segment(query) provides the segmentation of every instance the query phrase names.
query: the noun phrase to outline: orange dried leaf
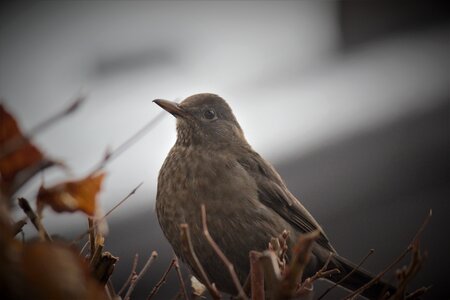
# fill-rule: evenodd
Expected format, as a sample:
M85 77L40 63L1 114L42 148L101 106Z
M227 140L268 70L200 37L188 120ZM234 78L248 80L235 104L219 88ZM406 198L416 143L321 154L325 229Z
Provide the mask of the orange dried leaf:
M96 206L96 199L106 173L100 173L96 175L91 175L81 180L64 182L48 189L41 186L37 198L37 204L40 211L44 205L50 205L56 212L69 212L82 211L91 216L95 216Z
M2 189L7 189L12 183L19 172L40 162L44 157L40 150L24 137L14 117L6 111L2 104L0 107L0 176Z
M23 250L22 263L22 268L25 290L25 298L36 299L85 299L89 300L100 299L107 299L104 289L90 273L88 265L78 254L77 252L63 244L53 243L32 243L25 246Z

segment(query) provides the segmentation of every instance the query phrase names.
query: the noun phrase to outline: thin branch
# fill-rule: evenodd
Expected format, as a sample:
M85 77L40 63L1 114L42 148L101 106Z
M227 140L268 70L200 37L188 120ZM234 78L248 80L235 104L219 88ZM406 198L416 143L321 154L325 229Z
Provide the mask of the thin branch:
M87 242L86 240L86 242L83 246L80 251L80 255L83 255L83 253L87 247L90 243L89 239Z
M135 194L138 189L142 186L144 182L141 182L123 199L113 207L101 218L97 221L102 221L108 216L121 205L133 195Z
M33 210L30 205L28 201L24 198L18 198L18 201L19 205L30 220L38 232L41 239L42 240L48 241L52 241L52 239L42 224L39 218Z
M260 261L261 253L254 251L250 251L249 255L250 259L250 274L251 286L251 296L252 300L261 300L265 299L264 282L264 274L262 266Z
M422 255L419 244L419 239L414 244L412 249L411 260L408 266L404 267L397 271L397 278L399 279L399 283L396 291L394 295L390 299L400 300L405 298L405 294L408 283L411 281L421 268L425 259L426 255Z
M92 254L91 252L90 260L90 264L93 269L95 268L101 258L104 246L104 238L101 236L97 236L95 239L95 250Z
M130 147L135 143L143 136L148 132L165 116L165 112L161 112L143 127L133 135L120 145L113 151L108 151L100 162L94 167L90 173L91 174L95 173L105 167L106 164L116 158Z
M321 269L316 272L312 277L309 277L305 280L303 282L300 286L296 292L297 297L298 296L303 295L309 293L313 290L313 283L317 280L323 278L325 278L331 275L336 273L340 273L339 269L335 268L333 269L327 270L329 264L333 256L333 252L330 252L329 256L328 256L327 260Z
M92 228L90 228L81 234L70 243L74 244L78 242L83 239L86 235L90 234L96 229L98 225L96 225L106 219L107 215L108 216L121 205L133 195L134 195L137 190L142 186L143 182L142 182L137 186L126 196L117 204L112 208L102 217L97 220L94 224Z
M22 219L14 223L12 227L12 232L14 236L23 231L22 230L24 225L27 224L26 220Z
M115 300L119 299L116 293L112 282L111 279L108 279L106 286L106 291L107 291L110 298L110 299Z
M374 249L370 249L370 250L365 256L358 264L355 268L340 280L327 289L323 294L319 296L317 300L319 300L326 296L329 292L335 288L340 284L347 279L362 266L367 259L374 253Z
M118 257L113 256L111 253L107 252L103 252L100 258L97 263L93 266L93 272L94 276L99 282L103 284L107 284L108 283L113 272L115 267L116 262L118 261Z
M126 294L124 298L124 300L129 300L131 295L135 288L137 284L142 278L145 274L151 265L158 255L159 254L155 251L153 251L151 255L147 261L144 266L141 270L138 275L132 278L131 283Z
M282 277L277 255L273 251L269 250L263 251L259 260L260 260L263 270L265 277L265 282L266 290L271 291L274 293L278 287Z
M405 297L405 300L414 300L419 299L419 297L426 293L430 288L431 290L431 286L427 286L429 287L422 287L413 292L409 294Z
M188 294L187 293L186 286L183 279L180 268L178 259L175 255L175 260L174 265L177 275L180 285L181 293L182 293L185 300L189 300Z
M139 256L136 252L134 259L133 260L131 271L129 276L117 294L120 295L122 295L123 294L130 283L133 277L136 276L136 269L138 261Z
M81 104L86 98L82 96L77 98L76 98L74 102L69 106L63 110L54 115L50 117L46 120L37 125L27 133L22 136L16 136L6 141L2 147L0 154L0 159L3 158L16 150L25 144L37 134L52 125L59 120L77 110Z
M297 284L302 277L303 276L303 272L310 259L312 247L315 240L316 240L320 233L318 230L316 230L311 232L301 235L295 247L294 248L292 260L287 269L285 270L283 278L276 293L275 299L290 299L295 293L297 286Z
M419 239L423 231L427 225L432 215L432 211L431 208L428 214L412 240L406 249L390 264L382 271L376 275L373 279L358 289L354 291L345 297L344 300L352 298L357 295L361 294L364 291L369 288L379 280L399 262L412 250L414 245Z
M89 234L90 252L90 257L92 258L94 254L96 248L95 239L95 234L94 221L92 218L88 217L88 228Z
M228 259L213 239L210 234L208 230L206 218L206 209L204 203L201 206L202 221L203 229L203 233L209 243L213 249L225 265L226 266L234 284L238 292L238 296L242 299L248 299L248 298L244 291L236 273L233 265Z
M213 284L209 280L193 248L193 247L188 224L180 224L180 228L181 240L184 254L185 254L187 259L190 263L194 265L194 269L196 269L201 277L200 280L207 288L213 299L220 299L221 297L219 292Z
M158 292L160 288L166 281L168 275L170 271L174 265L176 258L173 258L170 263L168 267L161 278L154 287L151 291L150 295L147 298L147 300L149 300Z

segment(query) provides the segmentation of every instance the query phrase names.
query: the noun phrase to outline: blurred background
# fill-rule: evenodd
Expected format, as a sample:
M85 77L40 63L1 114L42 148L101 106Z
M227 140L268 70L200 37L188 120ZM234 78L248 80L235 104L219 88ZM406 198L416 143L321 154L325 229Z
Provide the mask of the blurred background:
M412 287L434 286L424 299L438 299L447 295L450 243L448 238L450 205L450 13L442 1L303 1L293 2L221 1L145 2L117 1L56 1L2 3L0 13L0 94L7 109L15 115L25 131L65 107L79 94L88 96L81 110L36 137L35 141L49 156L63 161L71 168L71 176L59 170L50 170L21 190L21 195L33 200L43 177L47 186L66 179L84 177L102 157L107 148L114 149L162 111L150 101L159 97L179 101L192 94L206 92L217 93L229 102L242 126L248 140L260 154L274 164L291 190L320 222L340 254L357 262L373 247L376 252L364 266L374 273L383 269L407 246L429 209L433 208L433 217L421 244L430 256ZM168 114L157 126L130 149L107 166L108 175L99 198L104 211L110 209L140 183L144 183L135 195L109 217L110 231L105 248L121 258L112 277L118 289L128 276L134 254L140 253L139 269L153 249L159 252L159 257L135 292L136 300L145 298L170 262L172 252L157 223L154 207L158 171L176 137L174 119ZM47 209L44 222L49 232L71 239L86 229L87 222L81 214L55 214ZM179 286L174 272L159 293L159 299L173 299ZM26 238L35 236L33 227L26 225Z

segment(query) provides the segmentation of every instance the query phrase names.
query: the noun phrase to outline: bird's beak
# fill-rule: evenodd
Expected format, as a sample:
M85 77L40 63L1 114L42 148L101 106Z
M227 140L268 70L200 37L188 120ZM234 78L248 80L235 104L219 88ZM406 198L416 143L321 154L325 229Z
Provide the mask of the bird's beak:
M178 103L171 101L160 99L156 99L152 101L155 103L165 110L170 113L175 117L184 117L186 114L186 112L180 107Z

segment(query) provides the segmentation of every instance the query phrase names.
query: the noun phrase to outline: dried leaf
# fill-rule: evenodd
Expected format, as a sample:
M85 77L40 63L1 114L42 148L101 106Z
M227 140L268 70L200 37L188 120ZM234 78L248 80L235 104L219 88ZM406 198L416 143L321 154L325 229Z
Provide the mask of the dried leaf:
M14 180L19 172L36 165L44 159L44 157L40 150L24 137L14 117L9 113L5 109L1 104L0 107L0 175L2 191L9 193L11 188L14 184Z
M206 289L206 286L201 283L195 276L191 276L190 280L191 282L191 286L193 290L193 294L197 296L202 296L204 293Z
M104 289L101 286L91 275L87 263L80 257L76 251L64 245L56 243L35 243L24 246L22 265L26 289L25 293L33 299L107 299Z
M37 198L38 211L42 211L44 205L50 205L56 212L69 212L82 211L90 216L94 216L96 212L96 197L101 187L101 185L105 176L105 173L100 173L96 175L91 175L81 180L64 182L47 189L41 186Z

